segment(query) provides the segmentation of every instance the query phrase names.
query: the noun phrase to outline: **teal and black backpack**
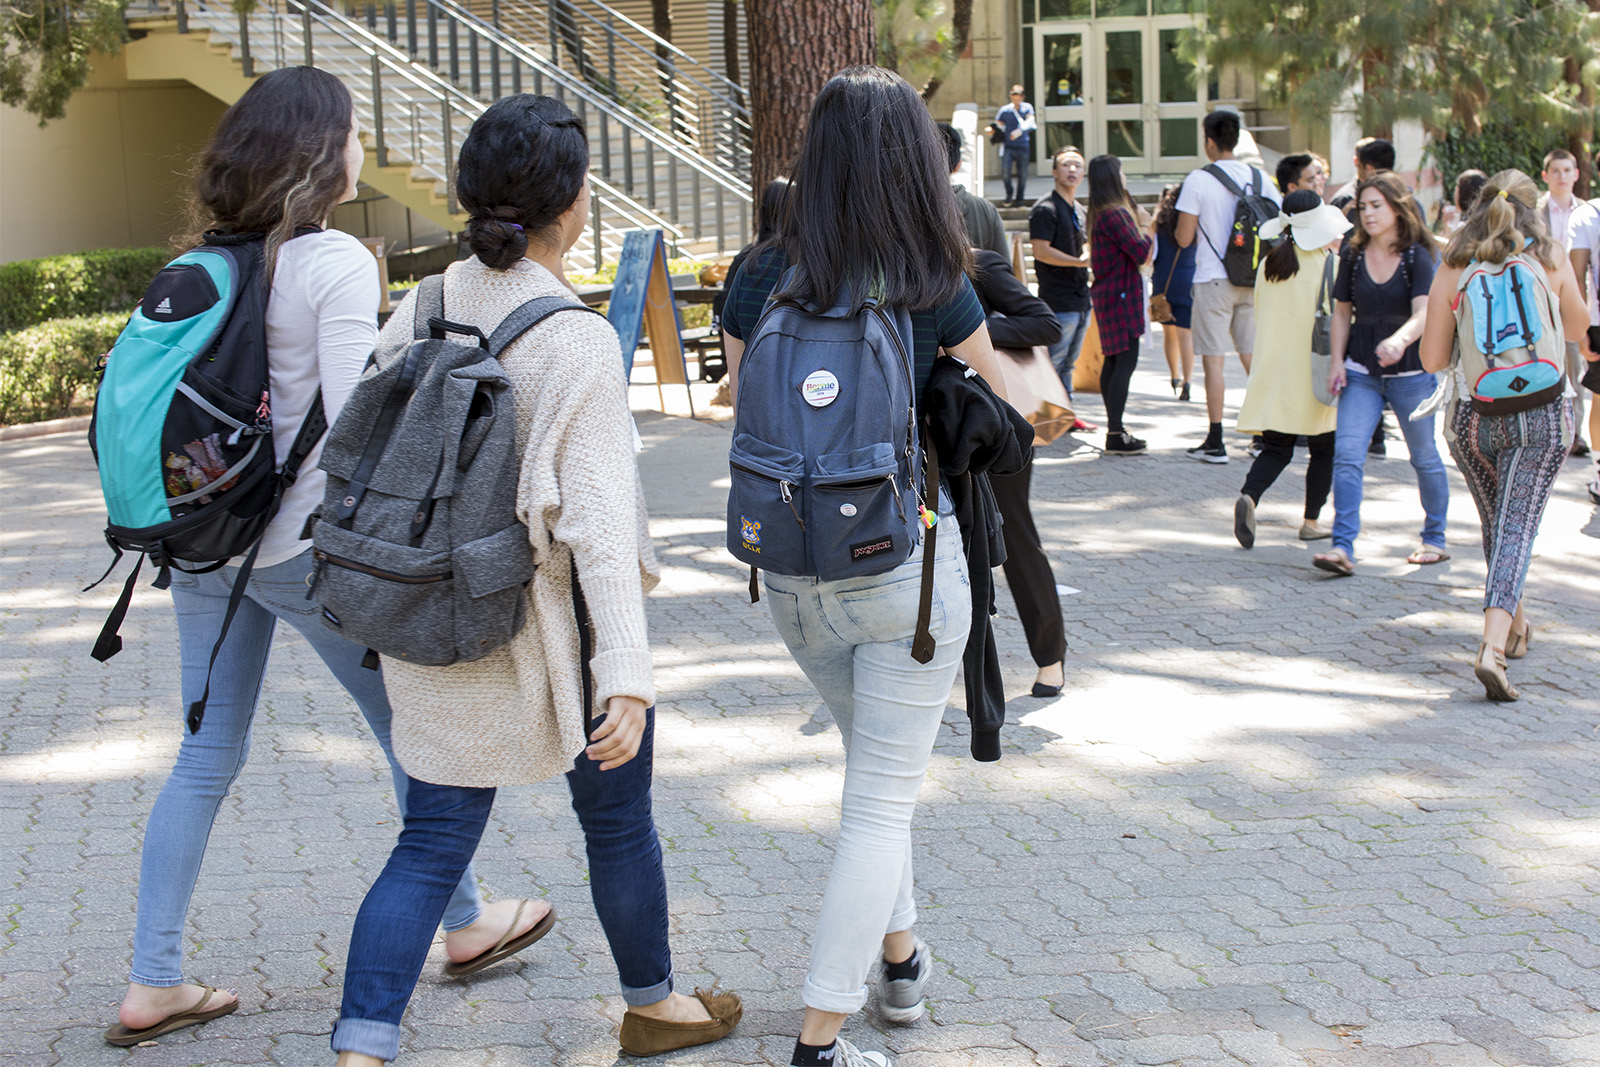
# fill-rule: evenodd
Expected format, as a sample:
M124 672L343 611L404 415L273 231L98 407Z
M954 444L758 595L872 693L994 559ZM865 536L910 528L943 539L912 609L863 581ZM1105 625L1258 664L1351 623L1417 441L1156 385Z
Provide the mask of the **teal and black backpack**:
M159 568L155 588L168 587L171 567L198 574L217 569L235 557L245 556L212 657L213 664L239 604L261 538L301 463L327 428L319 393L283 468L275 464L265 322L269 291L262 234L207 234L202 245L173 259L155 278L106 358L89 433L108 513L105 536L115 555L107 576L125 552L141 555L90 654L105 662L123 647L118 633L145 557ZM191 732L198 731L209 692L209 668L206 695L191 706L186 720Z

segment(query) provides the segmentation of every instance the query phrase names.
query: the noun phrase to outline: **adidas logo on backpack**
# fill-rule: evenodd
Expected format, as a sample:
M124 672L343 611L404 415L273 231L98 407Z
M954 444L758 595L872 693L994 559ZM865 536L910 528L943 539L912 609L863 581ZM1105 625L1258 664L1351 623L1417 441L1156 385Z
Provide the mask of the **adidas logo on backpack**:
M728 508L728 547L735 557L752 566L752 593L755 568L831 580L884 573L907 560L920 539L922 455L913 394L909 315L891 313L873 303L853 312L846 292L831 308L817 309L775 296L754 330L741 360L733 442L730 452L731 486ZM794 274L791 267L776 291L781 294Z
M126 551L141 555L90 654L103 662L121 650L120 628L145 556L160 568L155 587L167 589L171 568L212 571L237 556L245 556L231 597L228 623L242 595L261 536L277 511L281 495L326 428L319 394L282 469L275 469L265 323L268 296L262 234L206 234L203 245L174 259L157 275L108 355L89 432L109 519L104 535L115 553L112 569ZM209 692L209 673L205 695L190 707L186 720L191 732L199 730ZM211 658L213 663L228 630L226 621Z
M414 340L379 351L347 401L323 449L319 466L328 474L325 500L306 525L314 544L314 569L307 597L319 603L325 625L383 655L427 666L477 660L510 642L526 622L526 584L535 572L531 545L516 508L522 456L517 447L511 382L497 357L509 344L550 315L564 311L599 313L557 297L540 297L517 308L486 339L479 329L445 320L443 275L423 280L415 298ZM449 339L447 335L477 336L476 344Z

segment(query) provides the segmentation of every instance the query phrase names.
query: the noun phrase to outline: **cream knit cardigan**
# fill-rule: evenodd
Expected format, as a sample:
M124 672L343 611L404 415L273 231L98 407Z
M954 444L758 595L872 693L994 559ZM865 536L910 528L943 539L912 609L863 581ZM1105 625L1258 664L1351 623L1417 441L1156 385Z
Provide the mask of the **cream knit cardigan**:
M659 580L633 447L633 432L617 334L600 316L561 311L524 334L500 356L514 386L517 443L522 455L517 511L529 531L537 569L529 588L529 622L508 646L474 662L436 668L384 658L383 671L393 711L393 745L400 764L413 778L437 784L488 787L532 783L569 770L584 747L578 632L572 603L571 561L575 557L595 636L592 669L597 719L611 696L629 696L655 703L643 599ZM579 303L573 293L545 268L525 259L506 271L490 270L475 257L452 265L445 274L445 317L490 333L515 307L538 296L557 295ZM413 297L405 299L381 334L380 351L401 352L414 327Z

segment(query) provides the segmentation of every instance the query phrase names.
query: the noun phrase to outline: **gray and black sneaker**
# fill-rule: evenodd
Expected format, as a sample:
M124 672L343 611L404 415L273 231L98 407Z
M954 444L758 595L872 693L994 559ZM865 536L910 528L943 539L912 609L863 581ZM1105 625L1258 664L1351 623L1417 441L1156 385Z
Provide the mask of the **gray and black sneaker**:
M892 1067L892 1060L883 1053L875 1051L862 1051L845 1039L837 1037L835 1045L835 1054L832 1067Z
M889 979L887 963L880 960L880 968L877 985L881 1013L886 1020L901 1025L909 1025L919 1020L927 1010L924 990L931 973L931 956L925 943L917 937L912 961L916 964L916 976L906 979Z
M1204 462L1214 464L1226 464L1230 461L1225 445L1204 443L1199 446L1193 447L1186 450L1186 455Z

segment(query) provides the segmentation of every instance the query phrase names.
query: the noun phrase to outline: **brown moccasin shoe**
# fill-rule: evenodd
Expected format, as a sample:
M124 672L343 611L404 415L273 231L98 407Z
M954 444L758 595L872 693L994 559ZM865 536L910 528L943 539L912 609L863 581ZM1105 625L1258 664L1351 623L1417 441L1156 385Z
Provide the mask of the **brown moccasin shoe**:
M706 1021L676 1022L652 1019L630 1010L625 1012L621 1029L622 1050L632 1056L645 1057L708 1043L721 1039L733 1030L742 1017L742 1003L737 994L696 989L695 994L712 1018Z

